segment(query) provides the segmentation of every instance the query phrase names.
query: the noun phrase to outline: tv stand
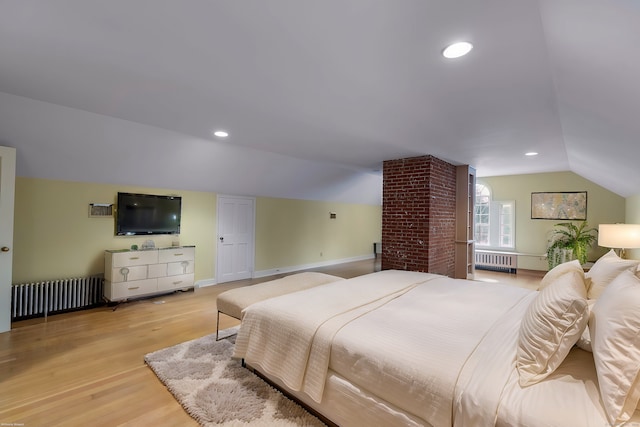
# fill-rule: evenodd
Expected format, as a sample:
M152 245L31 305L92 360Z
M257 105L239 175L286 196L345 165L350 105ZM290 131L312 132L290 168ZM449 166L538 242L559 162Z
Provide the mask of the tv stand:
M141 250L105 250L105 274L104 297L108 302L121 302L131 299L189 289L194 287L195 246L182 246L165 248Z

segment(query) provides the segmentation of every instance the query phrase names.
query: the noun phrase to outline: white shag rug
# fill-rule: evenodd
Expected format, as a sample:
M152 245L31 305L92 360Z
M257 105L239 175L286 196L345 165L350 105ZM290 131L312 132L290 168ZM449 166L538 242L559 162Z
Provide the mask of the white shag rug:
M144 360L188 413L202 426L225 426L229 427L244 426L326 426L321 421L247 369L241 366L240 361L231 357L235 340L235 335L217 341L214 334L147 354ZM236 332L232 330L221 331L222 337Z

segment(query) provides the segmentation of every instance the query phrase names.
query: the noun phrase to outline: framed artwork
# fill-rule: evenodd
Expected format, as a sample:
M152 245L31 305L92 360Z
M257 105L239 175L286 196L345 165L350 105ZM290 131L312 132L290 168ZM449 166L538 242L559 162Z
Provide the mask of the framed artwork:
M564 220L586 220L587 212L587 191L579 192L535 192L531 193L531 219Z

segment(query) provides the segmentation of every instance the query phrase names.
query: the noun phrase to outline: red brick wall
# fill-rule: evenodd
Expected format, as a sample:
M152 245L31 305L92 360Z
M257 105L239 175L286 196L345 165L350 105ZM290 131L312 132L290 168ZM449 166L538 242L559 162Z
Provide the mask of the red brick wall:
M385 161L383 165L382 251L382 269L396 269L428 272L453 276L454 267L455 213L456 183L456 167L433 156L421 156L412 158Z

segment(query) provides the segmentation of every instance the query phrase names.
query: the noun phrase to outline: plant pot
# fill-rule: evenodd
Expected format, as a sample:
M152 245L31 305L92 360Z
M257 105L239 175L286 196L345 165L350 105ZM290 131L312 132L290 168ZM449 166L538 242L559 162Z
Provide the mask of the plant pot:
M572 248L554 248L551 254L551 258L549 264L549 269L550 269L560 264L571 261L577 259Z

